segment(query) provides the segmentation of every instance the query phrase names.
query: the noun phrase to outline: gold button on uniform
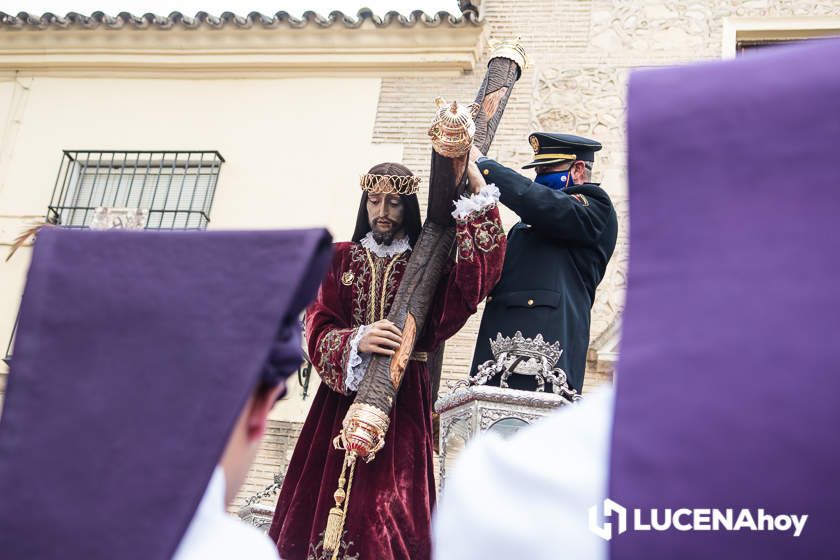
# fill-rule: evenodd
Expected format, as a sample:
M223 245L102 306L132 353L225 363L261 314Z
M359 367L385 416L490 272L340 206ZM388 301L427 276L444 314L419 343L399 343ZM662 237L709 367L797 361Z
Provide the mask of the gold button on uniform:
M485 176L489 175L489 169L485 169L484 171L483 169L483 173Z
M493 298L492 296L488 296L487 298L487 302L491 302Z
M529 306L533 306L534 302L534 300L533 299L529 299L527 302L527 303Z

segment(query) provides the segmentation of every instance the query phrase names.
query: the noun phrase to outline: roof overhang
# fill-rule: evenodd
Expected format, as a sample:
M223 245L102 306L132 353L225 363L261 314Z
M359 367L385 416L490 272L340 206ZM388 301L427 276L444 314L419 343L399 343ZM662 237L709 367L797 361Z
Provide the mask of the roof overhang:
M454 76L473 69L483 49L482 25L455 26L444 23L436 26L379 26L365 20L359 27L332 26L324 28L312 25L299 28L231 27L213 28L206 26L190 29L181 27L140 29L131 27L83 29L75 28L3 28L0 32L0 72L15 72L19 75L154 77L266 77L296 75L326 76L347 73L380 77L425 74Z

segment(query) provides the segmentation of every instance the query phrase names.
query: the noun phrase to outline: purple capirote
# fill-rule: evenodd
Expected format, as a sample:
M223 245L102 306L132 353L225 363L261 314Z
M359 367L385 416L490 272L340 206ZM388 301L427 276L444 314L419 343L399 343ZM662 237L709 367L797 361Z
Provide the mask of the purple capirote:
M302 362L298 315L316 292L331 255L330 236L325 230L238 232L159 232L93 231L50 228L39 233L27 279L0 427L0 556L5 560L97 559L152 560L171 558L190 522L241 409L258 383L276 384Z
M630 236L630 265L611 454L609 497L626 508L739 508L809 516L800 538L791 531L632 531L614 537L609 545L612 559L837 558L840 535L836 522L840 515L840 287L840 234L840 40L768 49L730 61L635 72L630 79L628 107Z

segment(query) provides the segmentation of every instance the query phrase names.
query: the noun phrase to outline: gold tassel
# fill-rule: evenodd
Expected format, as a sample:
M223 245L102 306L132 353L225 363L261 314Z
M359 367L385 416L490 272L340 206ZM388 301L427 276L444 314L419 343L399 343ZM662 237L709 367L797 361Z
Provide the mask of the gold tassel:
M340 543L340 539L344 524L345 518L345 512L338 506L330 509L327 522L324 539L324 552L336 552Z
M324 537L324 541L323 550L328 553L332 553L332 558L336 559L338 554L344 527L355 465L356 459L355 453L345 454L342 464L342 467L338 482L338 487L334 494L335 505L329 512ZM348 463L350 467L349 479L347 481L347 491L344 490L345 482L345 474Z

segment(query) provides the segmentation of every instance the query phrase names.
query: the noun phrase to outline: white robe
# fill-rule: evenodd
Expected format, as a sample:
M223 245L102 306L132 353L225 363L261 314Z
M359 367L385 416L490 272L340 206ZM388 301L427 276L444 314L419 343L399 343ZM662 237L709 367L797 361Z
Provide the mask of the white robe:
M602 560L608 557L607 543L588 529L588 509L597 504L599 513L607 491L614 394L613 387L596 390L576 406L565 407L506 440L494 434L481 435L467 447L447 478L433 523L434 539L434 559L441 560L527 559L532 560Z
M220 466L216 468L193 518L173 558L175 560L212 560L235 559L262 560L280 560L277 550L270 538L255 527L250 526L228 514L225 510L225 475Z

